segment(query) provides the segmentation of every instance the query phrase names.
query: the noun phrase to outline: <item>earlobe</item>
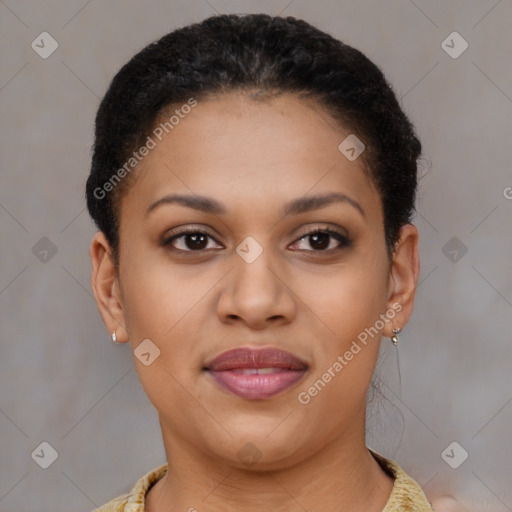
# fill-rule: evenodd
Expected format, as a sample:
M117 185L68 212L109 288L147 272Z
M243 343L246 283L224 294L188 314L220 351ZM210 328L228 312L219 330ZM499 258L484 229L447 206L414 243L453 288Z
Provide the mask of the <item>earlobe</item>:
M408 321L412 313L413 306L420 268L419 253L419 236L417 228L411 224L406 224L400 228L400 237L396 245L394 250L390 267L388 302L388 308L392 308L397 311L394 321L389 323L383 333L385 336L392 337L393 335L392 328L398 328L402 329ZM399 312L393 305L395 304L400 304Z
M91 285L99 312L108 331L110 336L115 330L117 342L124 342L128 341L128 337L125 325L125 321L118 280L110 246L104 234L100 231L95 234L91 243L90 249L91 265L92 263Z

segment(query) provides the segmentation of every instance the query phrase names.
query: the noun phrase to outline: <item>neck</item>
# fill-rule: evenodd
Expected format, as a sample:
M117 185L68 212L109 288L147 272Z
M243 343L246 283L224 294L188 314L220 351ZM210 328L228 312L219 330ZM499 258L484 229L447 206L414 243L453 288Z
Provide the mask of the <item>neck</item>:
M386 474L367 449L363 437L358 439L343 437L335 438L307 459L289 467L266 471L258 471L251 469L240 469L213 458L208 458L183 442L178 442L163 431L168 464L168 473L152 487L147 495L145 508L146 512L209 511L242 510L246 512L260 512L262 508L271 508L276 512L311 512L323 510L343 510L347 512L380 512L385 507L393 487L393 479Z

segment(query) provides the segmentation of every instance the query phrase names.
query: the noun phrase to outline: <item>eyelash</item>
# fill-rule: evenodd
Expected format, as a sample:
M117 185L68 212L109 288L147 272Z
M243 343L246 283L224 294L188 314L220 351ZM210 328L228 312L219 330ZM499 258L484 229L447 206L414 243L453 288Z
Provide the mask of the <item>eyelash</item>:
M337 231L327 228L322 229L317 227L304 233L295 240L292 244L295 244L300 241L316 234L322 234L327 235L335 239L339 242L339 246L336 248L317 250L313 249L304 251L309 252L328 254L350 246L352 242L347 236ZM172 242L178 239L183 238L188 235L205 235L213 240L218 244L220 243L207 231L198 229L184 228L184 229L163 240L162 245L167 248L167 247L171 246L174 251L182 253L204 253L210 249L200 249L196 250L188 249L178 249L172 246Z

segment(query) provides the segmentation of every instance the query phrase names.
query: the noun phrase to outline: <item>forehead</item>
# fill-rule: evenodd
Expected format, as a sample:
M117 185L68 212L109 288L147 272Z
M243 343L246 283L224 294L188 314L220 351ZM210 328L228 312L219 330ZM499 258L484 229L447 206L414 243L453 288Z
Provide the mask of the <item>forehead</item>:
M258 207L261 203L286 202L291 198L312 194L338 191L353 197L378 219L380 212L379 197L364 168L361 158L351 161L339 151L339 145L351 133L330 117L327 111L312 102L303 100L292 94L284 94L265 101L255 100L242 93L229 93L200 102L192 109L185 109L180 116L174 115L172 124L167 122L179 107L174 106L161 115L155 126L161 129L150 134L155 143L154 147L138 166L136 183L129 190L127 196L137 195L139 205L149 204L163 194L177 191L218 197L221 202Z

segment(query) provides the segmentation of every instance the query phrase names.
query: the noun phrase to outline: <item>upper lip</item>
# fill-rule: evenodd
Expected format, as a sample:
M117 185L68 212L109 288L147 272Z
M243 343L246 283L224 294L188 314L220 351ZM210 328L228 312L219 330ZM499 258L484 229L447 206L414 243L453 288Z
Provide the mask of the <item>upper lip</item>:
M224 352L205 365L205 369L212 371L222 371L238 369L263 368L280 368L290 370L304 370L308 368L308 364L296 356L286 351L273 347L267 347L265 348L237 348Z

